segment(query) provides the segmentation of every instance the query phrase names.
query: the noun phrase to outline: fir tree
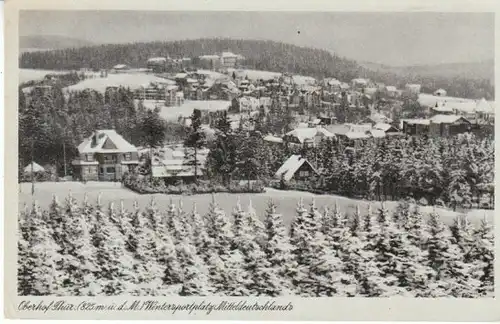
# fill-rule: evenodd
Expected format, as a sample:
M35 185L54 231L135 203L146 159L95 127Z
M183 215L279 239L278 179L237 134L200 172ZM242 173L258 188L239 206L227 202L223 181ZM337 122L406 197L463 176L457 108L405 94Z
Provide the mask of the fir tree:
M482 271L479 275L480 285L478 291L480 296L493 296L494 288L494 265L494 239L493 230L491 225L484 217L479 227L474 234L475 240L473 248L469 257L479 263Z
M274 203L270 201L267 208L265 221L267 237L267 242L264 248L264 250L270 263L270 267L276 269L278 277L282 280L281 285L284 294L289 293L290 295L294 288L293 284L297 275L298 267L297 263L293 254L293 247L290 243L286 228L283 223L283 218L281 214L276 213L276 207Z
M204 220L197 210L196 203L193 204L193 209L191 213L191 222L193 230L193 243L195 247L197 254L201 257L204 262L208 262L208 258L209 258L213 243L211 238L208 235L206 231L206 225Z
M406 231L409 242L415 246L421 249L426 249L425 243L426 244L428 238L426 225L424 221L424 217L420 211L420 210L417 204L409 214L402 228Z
M232 245L233 241L233 234L231 228L232 227L225 213L217 204L214 197L210 205L207 217L208 224L207 228L207 232L209 236L213 241L213 248L219 256L223 256L228 255Z
M359 205L356 205L356 208L352 219L352 223L350 227L351 233L354 236L359 237L363 229L362 228L362 216L359 207Z
M30 232L27 251L28 251L25 262L26 267L23 272L23 277L20 282L23 295L35 296L52 295L60 295L59 291L61 290L62 284L59 271L57 269L56 263L62 258L58 251L58 247L51 234L51 229L42 218L42 213L35 201L30 217Z
M256 212L252 204L252 200L250 198L249 200L249 204L247 210L247 214L246 212L248 227L249 229L255 237L256 241L261 247L265 244L266 238L265 231L265 227L263 223L258 217Z
M117 295L128 292L131 284L135 282L134 274L131 268L132 261L126 252L125 243L121 235L113 235L118 231L114 231L113 226L110 221L108 215L102 211L99 195L96 208L96 224L95 222L92 238L92 242L97 251L96 256L96 260L99 270L96 274L96 282L101 286L103 295ZM113 212L112 204L109 211Z

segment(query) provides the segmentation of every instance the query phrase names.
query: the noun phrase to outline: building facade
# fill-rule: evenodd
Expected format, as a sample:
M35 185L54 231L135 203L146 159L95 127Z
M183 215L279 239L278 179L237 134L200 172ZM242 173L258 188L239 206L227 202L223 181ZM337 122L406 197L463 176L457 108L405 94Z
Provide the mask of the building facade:
M80 180L87 181L120 181L124 173L131 171L139 164L139 160L138 151L136 147L129 143L114 130L98 130L78 146L79 158L72 162L74 177Z

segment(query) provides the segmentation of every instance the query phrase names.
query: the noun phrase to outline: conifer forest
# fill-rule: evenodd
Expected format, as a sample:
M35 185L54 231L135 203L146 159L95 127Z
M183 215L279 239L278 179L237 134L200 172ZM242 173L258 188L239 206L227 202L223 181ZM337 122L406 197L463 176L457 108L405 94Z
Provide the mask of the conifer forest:
M341 213L337 205L322 209L316 207L314 200L307 202L300 198L290 229L283 224L283 215L276 212L276 205L270 200L266 210L256 211L252 205L242 207L238 199L230 216L225 213L214 198L208 210L197 210L196 206L183 206L182 199L160 207L153 199L142 211L135 202L133 210L124 210L123 204L103 206L98 197L97 202L78 201L70 194L62 203L55 195L49 208L42 210L36 202L20 211L18 251L18 294L26 296L107 296L122 295L145 296L223 296L382 297L394 296L468 298L493 297L494 277L494 254L492 226L485 219L474 227L465 216L458 216L451 226L445 225L435 211L425 218L410 200L404 200L392 214L384 207L362 213L358 207L352 215Z

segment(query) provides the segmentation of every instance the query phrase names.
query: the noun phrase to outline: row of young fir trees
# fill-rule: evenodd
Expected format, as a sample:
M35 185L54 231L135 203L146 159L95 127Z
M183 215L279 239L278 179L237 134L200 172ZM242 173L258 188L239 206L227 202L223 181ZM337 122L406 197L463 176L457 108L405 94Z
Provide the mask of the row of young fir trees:
M244 211L238 201L230 218L213 200L203 217L195 207L189 212L184 211L181 201L177 207L171 202L164 211L153 201L142 211L135 202L133 211L113 207L113 202L105 209L99 200L93 205L86 199L80 204L70 195L62 205L55 197L47 210L42 211L36 204L20 213L18 251L18 291L20 295L166 295L199 296L219 295L230 296L273 296L294 295L314 297L331 296L385 297L398 295L420 297L480 297L493 295L493 231L485 220L475 229L465 217L458 217L451 227L445 226L435 211L426 219L418 209L405 202L391 215L383 205L378 211L362 213L359 208L350 216L338 209L319 211L313 200L308 209L300 199L290 229L284 225L284 216L278 213L275 205L270 201L262 223L251 204Z

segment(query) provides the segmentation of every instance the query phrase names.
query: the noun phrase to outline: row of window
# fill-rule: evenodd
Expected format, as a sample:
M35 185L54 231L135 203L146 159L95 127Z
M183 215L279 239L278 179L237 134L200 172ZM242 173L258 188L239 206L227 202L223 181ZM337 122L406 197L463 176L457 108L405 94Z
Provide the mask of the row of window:
M111 156L107 155L104 155L104 161L107 162L116 162L117 158L117 156L115 155ZM94 157L92 153L88 153L90 154L86 154L85 159L87 162L91 162L94 161ZM123 154L124 161L130 161L131 159L131 153L127 153Z
M115 167L108 167L106 168L100 167L100 172L101 174L105 172L104 171L105 169L106 173L115 173L115 169L116 171Z
M99 173L101 174L105 173L109 174L113 174L116 172L116 168L114 167L109 167L103 168L105 167L100 167L99 169ZM96 173L92 171L97 170L91 167L83 167L82 169L83 173L91 174L92 173Z

